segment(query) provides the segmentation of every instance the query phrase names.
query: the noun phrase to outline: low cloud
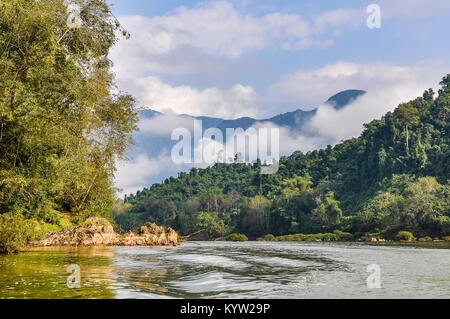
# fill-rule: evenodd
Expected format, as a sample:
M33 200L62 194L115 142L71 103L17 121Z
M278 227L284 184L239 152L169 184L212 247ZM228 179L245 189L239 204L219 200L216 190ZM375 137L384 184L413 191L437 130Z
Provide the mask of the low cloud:
M195 116L214 116L224 118L236 118L242 116L251 116L256 115L257 111L256 106L256 91L250 86L246 86L238 84L226 90L222 90L215 88L209 88L202 90L198 90L189 86L172 86L162 82L161 80L155 77L148 77L139 79L135 81L137 96L140 102L148 108L159 111L170 110L177 114L187 114Z
M267 128L278 128L280 136L279 155L289 155L298 150L305 152L337 144L342 140L359 136L363 129L363 124L382 117L386 112L394 110L399 104L415 98L431 87L436 91L446 66L432 63L422 63L411 66L402 66L379 63L360 64L345 62L339 62L313 70L294 73L272 87L265 99L265 104L269 101L288 101L291 106L297 104L318 105L317 114L298 132L293 132L285 127L278 127L271 123L256 124L252 129ZM253 89L242 87L231 89L227 92L214 89L200 91L187 87L172 87L164 84L156 79L151 79L156 83L151 90L145 90L147 101L152 101L153 105L160 105L159 110L173 109L172 105L177 105L177 113L190 113L196 115L214 114L226 117L239 114L258 113L255 105L256 95ZM188 164L176 165L167 153L163 151L159 156L151 158L145 154L138 155L132 161L120 163L116 181L118 187L124 189L123 193L130 193L182 171L186 171L195 165ZM165 135L176 127L185 127L192 130L192 120L169 114L157 115L154 119L142 120L139 125L144 134ZM327 97L349 88L363 89L368 92L340 110L322 103ZM213 143L215 152L223 147L216 142L206 139L201 143ZM274 109L267 108L271 115L280 112L280 108ZM199 166L205 167L205 162Z
M120 195L135 193L136 191L148 186L148 180L162 173L167 163L171 163L170 157L163 154L160 157L151 159L146 154L141 154L136 156L133 160L119 162L117 166L117 171L115 175L115 183L121 190Z
M327 98L341 91L349 89L358 89L365 90L371 94L364 99L375 96L374 103L367 115L380 115L385 112L387 107L393 107L392 103L397 103L414 98L428 88L438 83L443 75L442 71L446 67L438 63L425 62L410 66L390 65L382 62L362 64L341 61L313 70L304 70L288 75L281 81L272 85L264 99L268 112L275 111L269 106L279 102L286 109L294 105L306 109L311 109L323 104ZM372 111L379 110L379 112Z
M151 118L141 118L139 122L138 121L139 132L145 134L151 134L159 136L170 136L174 129L181 127L186 128L192 131L193 127L193 122L192 118L188 117L181 117L167 110L168 113L158 114Z

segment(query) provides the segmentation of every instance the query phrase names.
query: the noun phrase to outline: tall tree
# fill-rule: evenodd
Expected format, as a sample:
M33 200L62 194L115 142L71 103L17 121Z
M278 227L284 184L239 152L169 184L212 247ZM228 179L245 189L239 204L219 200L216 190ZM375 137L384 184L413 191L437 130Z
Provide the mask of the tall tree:
M409 125L417 123L419 119L419 114L417 108L415 108L412 104L408 103L403 103L405 104L400 104L394 113L399 121L404 126L406 134L406 149L409 150Z
M136 128L136 115L133 97L118 92L108 57L110 49L118 41L117 32L127 35L113 16L105 0L78 0L75 18L65 0L2 0L0 4L0 93L0 213L8 212L21 213L39 218L55 209L72 213L82 218L94 214L107 214L113 202L114 192L112 183L116 158L124 158L128 146L132 140L131 134Z

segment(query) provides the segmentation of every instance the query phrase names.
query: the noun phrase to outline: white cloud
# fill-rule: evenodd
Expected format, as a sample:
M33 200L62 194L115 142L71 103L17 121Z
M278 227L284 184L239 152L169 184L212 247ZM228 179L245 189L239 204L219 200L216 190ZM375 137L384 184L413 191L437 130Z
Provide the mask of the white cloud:
M193 127L193 122L192 118L186 117L181 117L174 114L169 111L168 113L160 114L156 115L152 118L143 118L138 122L139 132L142 133L148 133L159 136L170 136L173 130L180 127L188 129L192 131Z
M269 104L276 101L288 102L292 105L319 105L316 115L308 122L300 133L293 133L281 127L280 134L280 146L281 154L289 154L296 150L307 151L324 147L329 144L333 145L345 139L359 136L363 129L363 124L368 123L375 119L379 119L388 112L394 110L400 103L409 101L419 96L427 89L431 87L436 91L446 66L441 64L424 62L411 66L400 66L378 63L359 64L344 62L339 62L314 70L302 71L286 77L283 81L272 86L266 101ZM346 89L364 89L368 93L360 97L344 108L337 110L323 102L328 97Z
M150 158L144 154L137 155L133 160L127 161L120 161L117 165L117 171L115 175L115 185L122 190L121 194L130 194L142 189L144 187L148 186L146 183L150 178L155 177L163 172L167 165L170 161L170 157L162 153L158 158Z
M335 29L343 27L357 27L363 24L367 17L367 15L364 9L342 9L342 8L324 12L317 16L314 22L313 33L321 33L327 31L330 29Z
M230 58L234 60L246 53L267 48L278 48L282 50L304 50L315 47L325 47L333 44L333 33L330 38L320 39L316 36L331 31L336 34L337 28L352 27L358 26L366 16L363 10L347 9L340 9L323 12L310 21L304 20L300 14L289 14L274 12L261 16L257 16L240 12L232 3L223 1L215 2L201 2L192 7L182 6L163 16L148 17L140 16L124 16L119 18L121 23L131 34L131 39L126 41L120 41L110 55L115 63L115 70L122 77L135 77L149 72L176 73L193 72L197 67L201 67L201 62L196 59L193 49L211 56ZM190 62L196 62L194 69Z
M239 56L247 50L257 50L273 44L276 40L291 41L302 39L310 34L308 23L296 14L289 14L273 13L258 17L241 13L230 2L211 2L207 3L200 3L191 8L183 6L174 10L171 14L149 18L141 16L129 16L120 18L121 22L132 34L134 39L130 44L149 55L160 55L167 54L178 47L191 46L205 51L211 54L225 55L234 58ZM126 44L120 49L127 49Z
M271 86L265 99L265 103L269 105L277 102L286 105L312 108L322 104L327 98L341 91L349 89L361 89L380 96L390 95L398 101L410 99L420 94L431 85L436 85L442 75L442 65L430 63L423 63L411 66L399 66L380 63L359 64L346 62L338 62L314 70L302 71L286 76L283 80Z
M134 92L137 92L137 97L140 102L148 108L159 111L170 110L177 114L187 114L195 116L213 116L225 118L233 118L241 116L251 116L256 114L256 93L252 87L238 84L227 90L222 90L215 88L209 88L202 90L198 90L189 86L180 86L174 87L162 82L161 80L155 77L139 78L135 82L135 87Z

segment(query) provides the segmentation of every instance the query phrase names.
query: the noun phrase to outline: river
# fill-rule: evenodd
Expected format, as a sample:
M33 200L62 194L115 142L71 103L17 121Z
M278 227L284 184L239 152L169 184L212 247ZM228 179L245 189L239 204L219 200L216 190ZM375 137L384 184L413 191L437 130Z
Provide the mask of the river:
M16 255L0 256L0 298L196 298L450 298L450 250L407 247L376 246L356 243L297 243L263 242L231 243L215 242L185 243L178 247L44 248L35 249ZM77 278L75 272L70 279L67 269L71 264L80 269L80 288L72 288Z

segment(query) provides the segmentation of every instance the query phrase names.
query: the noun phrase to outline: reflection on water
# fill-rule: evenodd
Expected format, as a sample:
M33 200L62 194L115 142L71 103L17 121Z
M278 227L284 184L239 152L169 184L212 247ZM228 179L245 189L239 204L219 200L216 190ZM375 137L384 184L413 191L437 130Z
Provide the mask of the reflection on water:
M450 298L450 250L419 249L411 247L383 247L360 244L294 243L235 243L208 242L199 244L186 243L179 247L158 248L134 247L86 248L40 248L18 255L0 256L0 298ZM369 264L378 264L381 268L382 289L368 289L366 281L369 275L366 270ZM77 264L81 269L81 289L71 289L67 287L67 266Z
M43 248L17 255L0 256L0 298L7 298L114 298L114 291L110 288L111 280L110 274L114 271L113 265L114 250L106 248L95 248L83 249L69 248L65 249ZM82 289L68 289L67 284L67 279L70 274L65 271L70 264L77 264L81 267Z

